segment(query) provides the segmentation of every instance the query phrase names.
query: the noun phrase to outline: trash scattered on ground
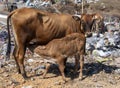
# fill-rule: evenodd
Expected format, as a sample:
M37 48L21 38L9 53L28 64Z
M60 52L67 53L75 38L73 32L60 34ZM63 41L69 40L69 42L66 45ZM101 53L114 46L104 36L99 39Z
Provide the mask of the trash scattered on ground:
M111 86L115 86L111 88L115 88L118 84L119 87L120 79L120 31L120 18L110 15L105 15L104 18L105 28L107 31L103 34L101 34L93 33L93 36L86 39L86 52L88 56L84 57L86 58L85 60L84 75L89 77L79 83L77 80L77 82L72 81L66 85L61 86L65 88L71 87L74 82L74 87L72 88L77 88L81 87L78 85L84 86L84 88L103 88L103 87L107 88L106 85L109 84ZM26 67L25 69L27 73L30 77L33 76L29 81L24 80L21 75L19 75L17 70L16 69L16 64L14 58L11 59L7 61L5 59L6 52L7 46L7 37L8 39L6 22L0 20L0 69L0 87L5 88L9 86L9 87L13 88L17 86L18 86L20 87L17 88L36 88L43 85L42 83L44 83L45 88L46 88L46 84L45 80L40 81L37 81L42 79L40 78L43 73L45 69L45 63L44 65L45 60L41 59L40 55L34 54L28 49L27 49L25 57L25 63ZM49 2L43 2L37 3L37 1L28 6L26 1L26 4L22 2L17 2L18 8L20 8L24 6L33 7L40 9L46 10L47 11L60 13L60 12L73 14L75 13L75 9L73 4L69 6L70 5L62 5L58 2L55 3L58 3L53 5ZM52 75L54 79L53 81L52 78L46 80L48 80L49 87L61 85L60 82L56 82L56 78L55 79L56 74L59 75L59 70L57 69L58 65L54 64L50 67L55 69L49 71L50 73L47 77L50 78L48 77ZM73 71L75 65L74 56L73 58L69 58L67 65L68 68L66 70L66 74L68 77L72 75L74 71L74 69ZM14 49L14 40L12 40L12 53ZM85 84L89 81L87 80L91 80L93 81L89 84ZM103 81L107 83L107 84L104 84L100 82ZM4 16L2 15L4 19L6 19L6 15ZM64 0L60 1L65 4ZM31 84L31 80L33 84L32 86ZM13 36L12 34L12 39L14 39ZM21 83L22 86L19 86ZM52 73L56 73L54 74L50 74ZM52 83L54 84L49 84Z

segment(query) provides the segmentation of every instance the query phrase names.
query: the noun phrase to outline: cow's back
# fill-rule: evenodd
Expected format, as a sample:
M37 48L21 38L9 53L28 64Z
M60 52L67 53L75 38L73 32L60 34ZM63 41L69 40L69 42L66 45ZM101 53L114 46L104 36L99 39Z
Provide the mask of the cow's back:
M30 41L32 39L36 38L36 41L42 43L40 44L45 44L52 40L52 39L56 38L60 38L66 36L68 34L75 32L81 32L80 29L80 22L73 19L71 15L66 14L62 14L50 13L34 9L30 8L23 8L16 10L16 13L12 15L12 22L14 30L16 30L16 32L18 32L17 36L21 38L23 34L24 35L25 35L27 39L25 40ZM21 33L22 35L19 34Z

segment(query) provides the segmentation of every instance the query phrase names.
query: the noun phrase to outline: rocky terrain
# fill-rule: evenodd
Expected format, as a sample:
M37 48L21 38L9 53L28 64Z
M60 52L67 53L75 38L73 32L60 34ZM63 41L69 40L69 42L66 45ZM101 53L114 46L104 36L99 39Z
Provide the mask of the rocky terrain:
M93 13L97 12L101 13L104 17L105 18L104 23L106 24L106 28L114 31L112 35L110 31L106 32L106 35L110 34L113 36L108 36L109 43L113 46L112 47L104 46L104 44L99 41L103 41L104 40L100 40L105 38L108 37L102 34L99 37L94 34L94 36L89 38L87 38L86 51L92 50L93 52L91 56L89 56L89 55L85 57L85 63L83 72L84 78L82 81L78 80L78 73L74 74L74 57L72 58L68 58L66 70L65 71L66 77L68 81L65 83L63 83L60 73L58 69L58 65L56 64L51 65L51 66L47 75L45 79L42 79L42 73L43 73L45 69L45 65L44 60L41 60L41 57L36 54L33 55L28 49L25 56L25 68L29 79L25 80L20 74L18 74L16 67L16 63L13 57L10 60L6 61L5 58L6 46L7 38L6 23L6 19L4 18L0 18L0 88L120 88L120 33L120 5L120 1L118 0L111 1L109 0L101 0L95 3L85 4L85 7L84 12L87 13ZM69 4L71 5L66 5L62 7L63 6L56 5L56 8L60 11L64 13L74 14L76 9L74 8L73 4ZM101 45L103 44L102 49L103 47L102 51L97 50L94 48L96 43L98 48L99 46L97 45ZM77 10L81 10L81 5L79 9L78 7ZM117 25L115 20L118 20ZM14 49L14 45L13 43L13 47Z

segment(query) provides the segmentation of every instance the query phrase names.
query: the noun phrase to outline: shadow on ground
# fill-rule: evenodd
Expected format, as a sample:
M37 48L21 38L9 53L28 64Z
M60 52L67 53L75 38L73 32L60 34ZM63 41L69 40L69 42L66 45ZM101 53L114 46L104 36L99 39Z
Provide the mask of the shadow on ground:
M84 64L83 74L84 78L82 79L88 78L86 77L91 76L95 74L99 74L102 70L103 71L107 74L110 74L114 72L114 70L118 69L119 68L115 66L111 66L105 65L101 63L88 63ZM79 77L79 72L77 72L75 73L74 69L75 69L73 64L69 63L67 63L66 66L65 73L66 77L71 78L71 80L73 80ZM58 68L58 65L54 64L52 64L48 72L49 73L55 74L56 75L50 77L48 78L52 78L60 75L60 72ZM38 76L40 76L39 74Z

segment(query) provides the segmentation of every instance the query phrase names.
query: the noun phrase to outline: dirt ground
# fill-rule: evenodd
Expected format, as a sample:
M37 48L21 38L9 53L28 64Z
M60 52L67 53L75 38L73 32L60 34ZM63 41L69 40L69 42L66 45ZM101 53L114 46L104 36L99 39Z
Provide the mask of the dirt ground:
M78 73L74 74L73 75L74 69L74 60L73 58L72 63L68 61L69 62L67 65L65 73L68 81L65 83L63 83L60 73L58 69L57 65L52 65L45 79L42 79L42 75L41 74L44 70L44 65L40 59L38 58L34 58L34 59L31 57L25 59L25 67L29 79L25 80L23 78L20 73L19 75L16 68L16 64L14 60L14 59L4 62L7 64L2 65L2 67L0 69L0 88L120 88L120 63L120 58L116 58L116 61L109 61L104 63L92 62L92 63L88 60L85 64L83 73L84 77L84 78L82 81L78 80ZM101 0L101 2L100 2L94 6L93 4L89 5L93 8L92 11L93 12L97 12L111 14L119 15L120 17L120 1L118 0L112 0L114 1L106 0ZM119 64L119 66L115 66L116 62ZM105 5L105 7L103 6L101 5ZM100 4L103 3L105 4ZM88 8L87 10L89 10Z
M45 64L39 59L41 58L32 58L32 57L28 59L27 57L25 60L25 67L27 74L29 78L26 80L24 80L20 73L19 75L16 68L16 65L14 59L8 61L1 67L0 72L0 88L120 88L120 73L119 68L115 66L115 61L110 61L103 63L94 62L90 62L88 59L87 63L85 60L85 64L83 72L84 76L84 78L82 81L78 80L79 73L74 74L74 58L69 58L66 65L67 66L65 72L67 80L67 81L68 82L64 83L61 76L60 75L60 71L59 73L58 67L56 64L52 65L51 66L49 70L48 74L47 74L45 79L42 79L42 73L45 69ZM120 58L118 58L116 59L120 61Z

